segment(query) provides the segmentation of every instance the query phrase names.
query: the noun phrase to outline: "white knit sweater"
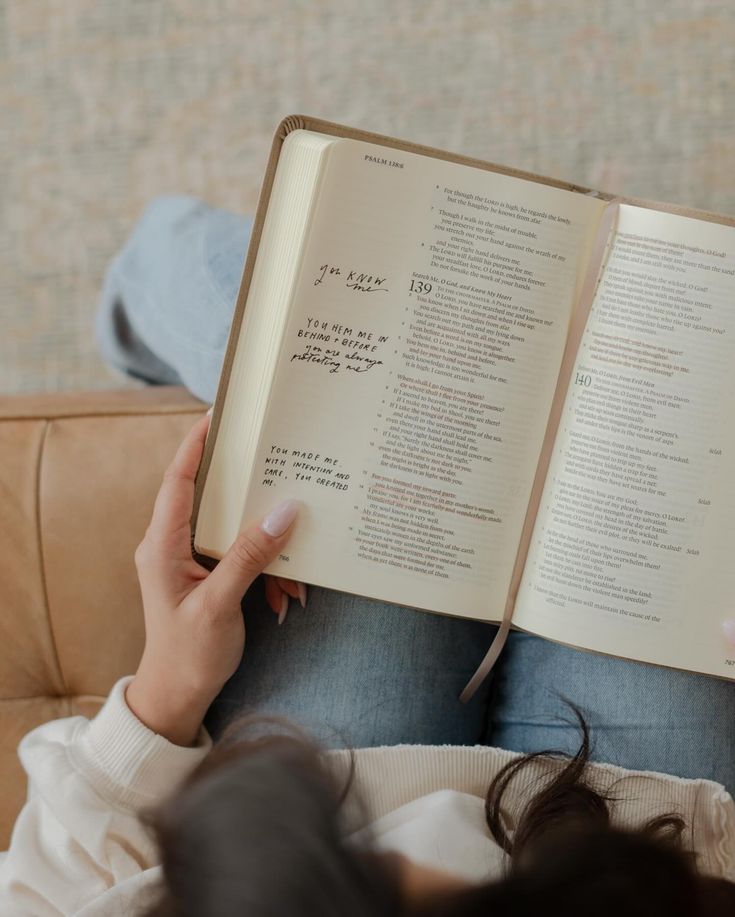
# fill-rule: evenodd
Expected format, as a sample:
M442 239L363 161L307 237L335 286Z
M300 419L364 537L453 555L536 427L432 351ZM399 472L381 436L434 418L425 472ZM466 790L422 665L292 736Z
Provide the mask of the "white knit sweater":
M208 752L212 742L202 729L196 748L176 747L141 724L125 704L126 677L115 685L105 706L91 722L80 716L47 723L25 736L18 751L29 778L29 798L17 821L9 850L0 863L0 911L5 917L35 915L133 915L142 913L153 900L160 878L156 849L137 814L165 798ZM499 875L504 857L489 838L482 816L483 798L492 776L515 754L493 748L400 746L358 750L353 791L368 807L358 822L357 807L352 811L353 829L368 830L381 848L396 849L417 860L479 881ZM735 880L735 807L729 794L716 783L628 771L607 765L595 765L591 770L600 788L615 784L617 824L635 826L657 813L677 811L687 820L703 871ZM516 781L508 800L511 809L538 786L537 781L554 766L539 760ZM347 772L347 753L331 752L327 757L336 771Z

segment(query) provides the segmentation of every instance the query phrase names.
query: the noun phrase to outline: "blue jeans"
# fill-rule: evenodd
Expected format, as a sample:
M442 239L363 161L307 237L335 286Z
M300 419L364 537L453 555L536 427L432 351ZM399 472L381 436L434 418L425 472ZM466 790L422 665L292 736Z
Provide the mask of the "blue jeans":
M215 737L233 715L247 709L283 715L307 727L326 745L433 744L490 744L528 753L544 749L575 750L580 738L565 698L582 708L591 727L594 758L632 768L714 779L735 792L735 683L570 649L523 633L512 633L495 671L469 704L461 705L456 698L483 655L496 629L491 625L425 613L314 586L310 587L306 611L294 601L282 628L265 604L260 577L243 600L249 637L242 664L209 711L207 724ZM189 197L168 197L152 202L107 274L96 323L97 341L107 360L126 373L152 384L183 384L204 401L213 401L252 222L247 218L211 208Z

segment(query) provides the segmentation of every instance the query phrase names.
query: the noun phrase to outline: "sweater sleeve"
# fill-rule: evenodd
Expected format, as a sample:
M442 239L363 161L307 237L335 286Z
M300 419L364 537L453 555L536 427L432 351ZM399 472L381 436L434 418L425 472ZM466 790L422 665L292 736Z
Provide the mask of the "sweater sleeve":
M203 727L193 748L178 747L146 728L126 705L125 690L132 676L117 681L103 707L92 721L80 716L48 722L27 735L19 745L19 757L28 777L28 799L16 822L8 851L0 864L0 913L17 917L72 915L118 884L158 865L155 845L138 816L161 801L194 769L211 748L211 740Z

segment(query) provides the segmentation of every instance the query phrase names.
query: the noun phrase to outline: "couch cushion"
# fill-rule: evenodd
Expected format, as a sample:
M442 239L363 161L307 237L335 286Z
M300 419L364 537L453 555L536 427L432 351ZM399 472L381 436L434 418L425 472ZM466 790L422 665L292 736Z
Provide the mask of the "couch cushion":
M6 847L13 821L25 797L25 780L16 755L17 743L26 732L49 719L80 713L92 716L117 678L135 670L143 644L142 610L132 552L144 534L161 477L178 444L205 406L176 386L123 391L0 398L0 492L3 502L3 523L0 538L0 849Z

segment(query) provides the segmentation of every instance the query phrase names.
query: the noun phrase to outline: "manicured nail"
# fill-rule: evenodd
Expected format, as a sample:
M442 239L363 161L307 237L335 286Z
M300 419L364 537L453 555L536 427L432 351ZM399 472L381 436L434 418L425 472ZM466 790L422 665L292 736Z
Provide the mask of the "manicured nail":
M725 637L731 645L735 646L735 619L727 619L722 624L722 631Z
M278 616L277 622L279 626L283 624L287 614L289 605L288 596L283 592L281 599L281 610Z
M301 582L297 582L299 601L303 609L306 607L307 597L307 589L305 584Z
M211 405L207 411L206 414L208 415L212 415L213 411L214 405Z
M295 518L301 505L299 500L289 499L279 504L267 514L261 523L261 527L266 533L272 537L277 537L283 534L291 524Z

